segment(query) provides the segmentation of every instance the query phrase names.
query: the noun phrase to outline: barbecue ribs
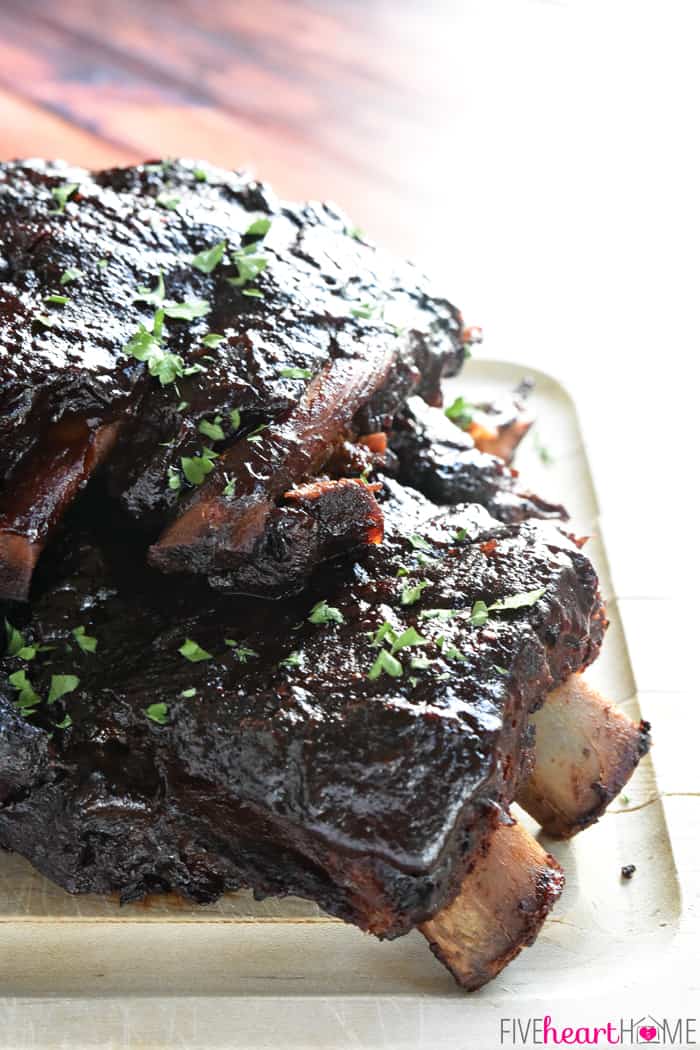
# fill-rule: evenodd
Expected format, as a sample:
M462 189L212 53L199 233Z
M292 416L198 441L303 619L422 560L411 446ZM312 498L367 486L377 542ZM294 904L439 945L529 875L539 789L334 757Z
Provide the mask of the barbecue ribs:
M299 894L379 937L396 937L418 927L465 988L479 987L533 939L563 884L558 864L510 818L515 797L551 831L566 836L596 819L649 745L646 725L634 726L576 677L598 654L606 625L595 570L561 526L567 511L529 491L507 463L532 420L521 400L480 406L453 423L442 412L441 377L457 372L471 338L454 306L434 294L414 267L383 256L327 204L285 204L248 177L182 161L93 173L52 163L0 164L0 603L8 618L0 678L0 846L16 850L70 892L118 892L123 902L171 889L202 903L245 885L260 895Z

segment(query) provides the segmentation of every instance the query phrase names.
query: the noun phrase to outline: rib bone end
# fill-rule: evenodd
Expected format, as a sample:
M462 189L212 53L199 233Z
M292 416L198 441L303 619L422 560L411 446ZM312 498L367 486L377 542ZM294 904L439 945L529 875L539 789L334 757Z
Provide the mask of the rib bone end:
M611 800L619 793L650 746L649 723L635 723L593 689L577 673L548 696L543 706L532 718L536 731L536 758L533 773L518 795L517 801L542 827L552 837L568 838L598 820Z
M479 857L463 881L458 894L452 903L419 927L437 958L447 967L461 986L468 990L475 990L493 978L525 947L533 943L547 915L560 895L564 885L564 875L556 861L517 823L499 826L489 842L487 851Z

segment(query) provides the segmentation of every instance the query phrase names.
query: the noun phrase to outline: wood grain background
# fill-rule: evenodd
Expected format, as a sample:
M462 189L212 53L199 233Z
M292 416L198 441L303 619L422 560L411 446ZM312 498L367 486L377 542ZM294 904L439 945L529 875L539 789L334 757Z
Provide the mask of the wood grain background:
M223 0L66 0L2 0L0 7L0 104L3 158L53 154L91 167L174 154L204 157L228 167L250 167L288 196L333 198L371 228L410 249L416 239L401 233L406 210L417 216L429 206L435 169L449 167L450 139L459 134L460 106L445 71L457 72L463 43L453 31L460 25L459 6L444 0L428 4L405 0L258 0L255 4Z

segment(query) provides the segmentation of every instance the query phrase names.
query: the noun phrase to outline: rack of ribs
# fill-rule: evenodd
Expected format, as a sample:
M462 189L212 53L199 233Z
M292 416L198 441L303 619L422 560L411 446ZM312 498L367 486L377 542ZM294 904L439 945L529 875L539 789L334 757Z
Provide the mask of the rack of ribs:
M509 808L516 799L551 835L570 836L599 817L649 746L647 724L635 725L587 686L580 673L597 657L607 624L595 569L568 531L566 509L529 491L507 462L530 423L522 406L479 409L493 428L458 428L442 413L441 377L458 371L471 338L454 306L433 293L415 268L383 256L328 205L288 205L245 176L180 161L95 173L35 162L0 166L0 588L8 635L0 672L0 846L16 850L69 892L117 892L124 902L169 889L201 903L245 886L262 895L297 894L382 939L418 929L465 989L481 986L533 939L564 886L559 865L514 821Z

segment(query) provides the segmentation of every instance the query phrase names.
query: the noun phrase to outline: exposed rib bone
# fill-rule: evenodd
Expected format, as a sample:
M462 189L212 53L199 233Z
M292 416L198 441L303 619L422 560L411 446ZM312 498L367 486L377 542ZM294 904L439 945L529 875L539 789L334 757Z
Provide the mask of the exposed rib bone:
M548 913L562 892L564 876L556 861L517 823L499 826L489 841L487 852L480 856L463 881L459 892L453 902L420 927L434 954L451 972L459 984L469 990L477 989L498 974L524 947L533 943Z
M517 796L517 802L534 817L549 835L568 838L596 821L631 776L640 759L649 750L649 723L635 723L587 684L580 674L575 674L548 696L543 706L531 719L536 729L534 771Z
M343 359L332 362L310 383L303 398L286 419L267 428L252 443L244 437L219 458L215 469L195 495L193 501L150 550L149 560L163 571L186 571L210 574L214 571L225 570L243 554L250 554L265 531L267 521L277 499L294 484L317 473L346 434L356 414L384 384L394 363L395 351L388 349L364 359ZM227 482L234 491L232 497L224 494Z
M27 599L35 565L53 529L77 494L112 447L116 438L119 424L114 422L91 430L83 420L54 424L36 448L21 464L21 474L9 488L0 507L0 598L18 600Z

